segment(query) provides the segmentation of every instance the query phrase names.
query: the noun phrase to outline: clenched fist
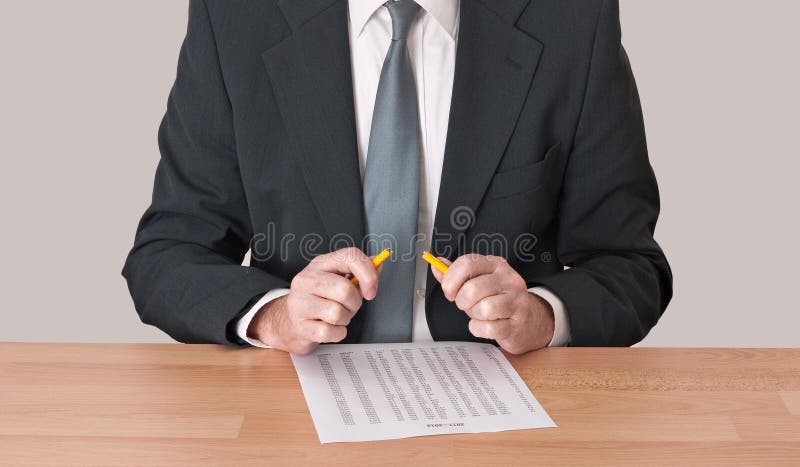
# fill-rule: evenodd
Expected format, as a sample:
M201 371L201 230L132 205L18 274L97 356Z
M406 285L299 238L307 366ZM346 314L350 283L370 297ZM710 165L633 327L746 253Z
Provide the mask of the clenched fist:
M293 279L289 294L268 303L256 314L248 329L248 336L259 340L272 347L297 354L309 354L321 343L341 342L347 335L347 326L360 308L364 299L371 300L377 295L380 268L376 269L369 258L360 249L348 248L317 257ZM359 285L354 285L345 275L351 275L358 279Z
M448 272L444 274L433 268L433 274L440 283L447 299L455 304L470 317L469 330L476 337L496 340L503 349L512 354L519 354L545 347L552 341L554 330L554 317L552 308L547 301L528 291L525 280L501 257L471 254L460 257L450 265ZM445 258L439 258L444 262L450 264Z

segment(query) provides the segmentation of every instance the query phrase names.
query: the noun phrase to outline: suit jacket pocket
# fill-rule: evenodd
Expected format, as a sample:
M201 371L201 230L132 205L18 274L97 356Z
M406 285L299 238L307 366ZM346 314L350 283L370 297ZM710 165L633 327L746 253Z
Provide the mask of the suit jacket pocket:
M493 199L505 198L519 194L535 191L553 175L559 175L563 170L565 156L561 149L561 143L559 142L549 149L542 160L533 164L511 170L495 173L490 188L489 197Z

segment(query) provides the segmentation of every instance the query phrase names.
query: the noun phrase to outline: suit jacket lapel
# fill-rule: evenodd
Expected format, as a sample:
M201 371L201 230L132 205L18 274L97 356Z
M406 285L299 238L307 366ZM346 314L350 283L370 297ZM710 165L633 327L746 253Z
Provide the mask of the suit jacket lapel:
M530 0L461 0L461 19L450 117L441 185L435 219L435 231L432 248L438 254L453 259L468 250L462 243L471 224L470 217L477 211L510 139L531 86L544 47L540 42L514 26ZM427 292L429 296L438 284L429 273Z
M454 257L463 252L458 243L471 225L462 214L476 212L509 141L530 88L543 47L541 43L517 28L514 24L530 0L462 0L453 94L441 185L435 221L436 235L433 248L440 255Z
M300 155L303 176L329 238L342 239L341 235L346 235L359 245L364 235L363 203L357 150L348 26L347 2L343 0L280 0L279 5L292 31L291 35L262 54L274 92L289 134Z

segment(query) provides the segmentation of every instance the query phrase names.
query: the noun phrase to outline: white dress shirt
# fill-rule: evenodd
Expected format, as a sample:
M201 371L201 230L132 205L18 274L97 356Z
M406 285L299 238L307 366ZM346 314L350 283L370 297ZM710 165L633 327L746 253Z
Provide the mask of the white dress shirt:
M419 233L426 239L426 250L430 245L442 172L454 77L459 24L460 0L416 0L422 9L413 24L408 39L408 46L417 85L419 108L422 154L418 224ZM363 178L374 108L382 67L391 42L392 22L388 10L382 7L386 0L350 0L349 5L349 33L355 106L358 153ZM412 341L432 341L425 314L425 292L428 264L418 259L416 267ZM552 306L555 318L555 331L551 346L564 346L570 341L569 324L564 306L560 299L546 289L538 287L529 290L545 299ZM237 334L243 340L257 347L269 347L247 336L247 329L257 311L272 300L288 294L288 289L276 289L265 295L237 324Z

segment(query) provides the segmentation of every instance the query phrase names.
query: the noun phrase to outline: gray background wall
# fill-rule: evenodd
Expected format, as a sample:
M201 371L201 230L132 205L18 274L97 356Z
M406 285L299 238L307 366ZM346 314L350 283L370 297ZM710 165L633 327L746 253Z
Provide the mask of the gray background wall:
M132 2L101 0L0 0L0 162L1 255L0 341L168 342L166 335L139 323L119 273L138 219L149 200L151 180L158 157L155 134L175 72L177 54L186 26L187 0L139 0ZM800 4L793 0L621 0L624 40L638 77L647 123L652 162L659 177L663 200L663 213L657 235L674 267L677 294L667 314L642 345L657 346L799 346L800 312L796 304L800 230L796 215L800 197L798 139L800 64L798 57Z

